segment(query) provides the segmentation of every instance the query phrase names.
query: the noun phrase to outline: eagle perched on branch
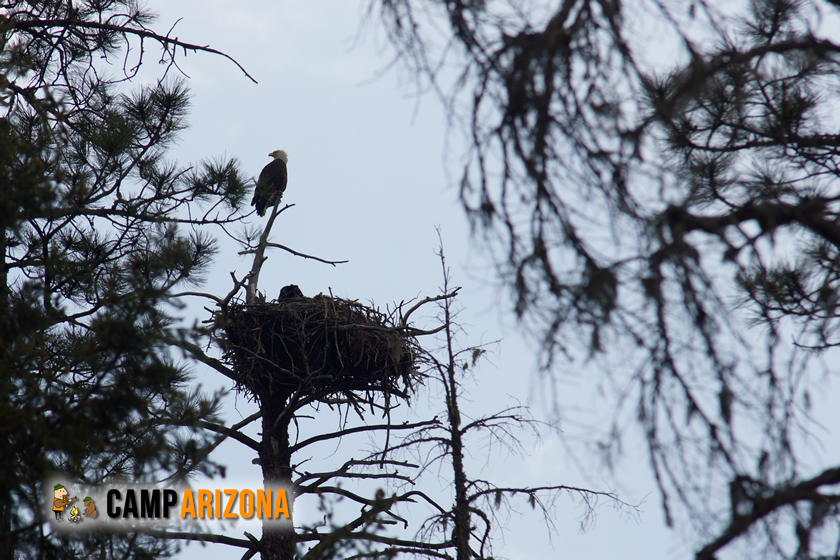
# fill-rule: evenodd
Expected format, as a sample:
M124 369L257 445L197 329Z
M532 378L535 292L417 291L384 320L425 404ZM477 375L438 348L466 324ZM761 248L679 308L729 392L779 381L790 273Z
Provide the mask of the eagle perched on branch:
M283 150L277 150L268 154L275 159L265 166L259 176L251 203L252 206L256 206L257 214L264 217L266 207L272 207L280 201L287 185L287 170L288 154Z

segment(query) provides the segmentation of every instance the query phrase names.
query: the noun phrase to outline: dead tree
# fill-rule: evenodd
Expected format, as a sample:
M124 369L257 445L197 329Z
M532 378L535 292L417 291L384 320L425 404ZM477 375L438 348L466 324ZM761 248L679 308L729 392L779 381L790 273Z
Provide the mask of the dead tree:
M220 426L206 426L228 437L234 437L258 452L266 489L285 489L289 502L290 519L284 523L265 522L263 540L229 542L271 559L290 559L294 557L298 539L294 527L294 500L302 492L322 493L321 482L350 475L348 471L360 464L352 460L333 473L323 474L313 481L310 473L295 473L292 454L315 442L346 435L341 431L302 442L290 442L289 428L302 408L320 403L353 410L362 418L365 410L377 411L387 416L395 405L408 399L419 376L415 363L419 348L415 337L423 332L408 326L408 316L421 304L438 298L429 298L403 314L396 310L387 314L358 302L321 294L311 298L304 296L296 286L284 288L281 299L267 302L257 286L268 248L279 248L296 255L319 260L334 265L339 263L311 257L269 241L269 233L277 217L293 205L273 208L262 232L242 253L255 255L251 269L241 281L232 273L234 286L225 298L199 293L215 301L210 331L216 336L225 357L221 361L207 356L197 345L181 342L182 347L235 382L237 389L259 403L262 422L262 442L256 442L240 434L245 422L231 429ZM355 431L412 429L427 423L420 423L393 428L388 424L363 427ZM372 505L373 512L388 509L386 500L361 500ZM212 535L200 535L192 538L213 541ZM245 300L236 296L245 289ZM372 518L369 512L362 518Z
M265 559L291 560L301 545L311 545L303 559L335 558L347 553L356 558L393 557L397 552L425 558L488 558L495 526L494 510L521 494L550 521L552 508L564 491L582 496L589 516L599 496L621 504L613 494L559 485L536 488L509 488L470 478L463 459L466 435L481 429L505 439L517 425L535 425L523 409L510 409L462 424L458 407L461 366L457 365L464 351L476 358L482 353L474 348L456 352L449 306L460 289L449 287L447 271L440 295L424 298L410 306L401 304L383 312L371 306L329 295L304 296L296 286L286 286L277 300L264 302L256 282L268 248L286 248L268 241L268 230L284 208L274 207L259 241L245 251L254 255L254 267L241 281L234 278L234 289L224 298L207 295L216 301L212 329L223 351L222 361L203 356L202 360L235 381L236 388L260 404L260 412L233 427L207 426L226 437L233 437L258 453L266 490L285 489L291 518L281 523L264 519L262 538L234 539L198 534L184 537L244 547L248 558L259 552ZM305 471L294 457L320 442L335 441L357 434L385 434L372 453L360 459L352 457L338 467L317 472ZM338 497L360 505L359 515L347 522L329 522L328 532L294 522L294 500L307 495L321 498ZM391 413L409 400L418 384L435 379L444 385L446 413L442 422L435 418L409 423L392 422ZM435 448L443 452L431 455L451 460L455 492L453 506L428 495L418 484L429 461L407 459L403 453L426 458ZM297 426L305 409L326 406L343 414L341 429L303 439L290 437L290 426ZM419 501L433 509L434 516L418 523L415 533L407 537L394 537L387 531L400 523L406 530L411 523L397 511L400 506L414 507ZM436 328L424 331L409 324L414 312L430 303L438 303L444 311ZM418 336L439 334L443 336L444 348L439 357L419 345ZM358 489L340 486L345 481L373 480L384 485L368 496ZM240 429L258 418L262 419L262 442L243 436ZM367 422L367 415L382 415L382 423ZM234 295L248 283L244 302ZM361 423L350 426L349 417L356 416Z

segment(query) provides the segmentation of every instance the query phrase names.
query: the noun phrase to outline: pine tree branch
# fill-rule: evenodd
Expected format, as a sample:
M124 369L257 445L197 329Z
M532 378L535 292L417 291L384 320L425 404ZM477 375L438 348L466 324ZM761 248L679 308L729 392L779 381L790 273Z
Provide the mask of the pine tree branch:
M81 29L94 29L111 31L123 34L136 36L142 39L152 39L164 45L196 52L205 52L221 56L232 62L253 82L257 85L258 81L248 73L240 63L225 53L212 48L207 45L198 45L185 42L178 39L156 33L144 28L135 28L105 23L66 18L64 19L47 19L25 20L21 21L11 20L11 29L24 30L58 27ZM174 59L175 52L173 48L172 57Z
M730 525L724 530L722 534L699 551L695 556L696 560L715 560L715 553L746 532L758 521L783 506L795 504L800 501L840 503L840 495L827 495L817 492L821 487L840 484L840 467L826 470L814 477L794 485L780 488L765 497L759 496L752 500L752 511L747 515L738 515L735 510Z

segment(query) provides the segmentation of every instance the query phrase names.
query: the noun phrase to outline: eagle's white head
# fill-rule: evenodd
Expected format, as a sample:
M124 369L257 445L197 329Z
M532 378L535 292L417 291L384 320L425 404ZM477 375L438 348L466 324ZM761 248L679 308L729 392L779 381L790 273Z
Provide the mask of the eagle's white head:
M283 150L276 150L272 152L267 155L272 156L275 160L278 159L282 160L284 163L288 163L288 154Z

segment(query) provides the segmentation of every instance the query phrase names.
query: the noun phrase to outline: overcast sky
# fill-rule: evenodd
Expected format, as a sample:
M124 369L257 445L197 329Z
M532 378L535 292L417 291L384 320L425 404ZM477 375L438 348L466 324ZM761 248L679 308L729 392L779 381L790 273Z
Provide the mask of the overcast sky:
M179 60L192 91L191 125L171 154L183 164L221 155L237 157L249 174L256 176L277 148L289 152L289 182L284 201L295 204L274 226L274 240L302 252L349 263L334 267L274 252L263 268L260 287L273 299L283 285L295 283L309 296L332 289L336 296L384 304L436 293L441 281L436 226L440 226L454 283L463 287L461 320L468 333L463 345L501 340L472 382L465 382L468 410L485 413L519 403L532 405L534 416L549 423L559 420L544 400L535 372L536 345L521 338L505 293L494 284L491 268L473 241L454 186L459 136L449 136L437 97L413 97L409 76L398 68L378 77L393 53L373 24L358 37L362 4L345 0L232 2L217 0L153 0L147 5L161 15L155 28L165 31L181 17L174 34L182 40L211 46L235 57L260 83L254 85L230 61L207 54L191 54ZM635 518L606 505L598 508L596 523L581 533L582 507L577 499L560 500L555 517L558 534L550 542L541 519L524 503L495 543L497 555L514 559L595 558L628 560L691 557L691 548L683 544L678 531L665 530L659 497L648 471L643 439L631 432L615 477L597 468L598 460L578 438L610 419L609 400L598 400L596 388L581 375L562 381L560 425L566 440L547 432L541 447L525 438L530 457L507 456L478 444L470 450L470 473L506 486L563 484L617 491L623 500L640 506ZM258 488L263 485L259 468L249 464L254 455L237 443L224 444L214 458L230 467L223 487ZM242 277L251 265L228 242L205 289L222 295L230 289L230 270ZM240 554L225 545L186 546L181 558L232 558ZM229 425L255 411L253 404L231 392L225 407ZM198 380L206 390L230 389L229 383L213 372L198 370ZM415 400L413 415L426 418L442 405L426 394ZM191 302L189 313L203 320L202 302ZM236 525L225 532L241 537L245 525ZM325 411L327 426L336 427L336 419ZM160 70L149 57L145 72ZM296 508L304 516L311 505L299 503ZM568 444L578 452L573 460Z

